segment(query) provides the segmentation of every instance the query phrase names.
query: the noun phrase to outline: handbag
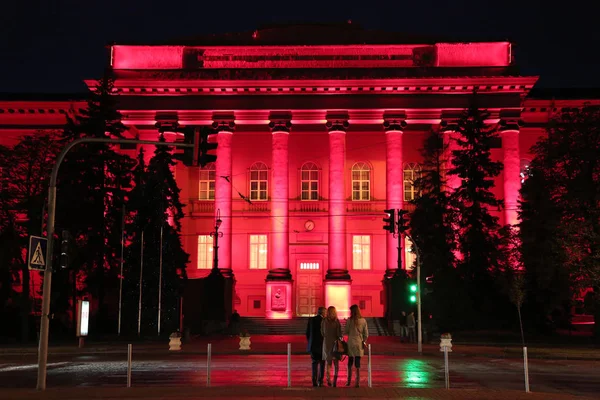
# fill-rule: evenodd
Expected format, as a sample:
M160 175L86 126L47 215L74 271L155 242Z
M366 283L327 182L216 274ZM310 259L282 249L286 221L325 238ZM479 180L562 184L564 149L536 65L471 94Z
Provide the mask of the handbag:
M333 356L338 359L342 361L344 361L345 358L343 356L348 354L348 346L347 342L342 339L340 339L335 341L332 352Z

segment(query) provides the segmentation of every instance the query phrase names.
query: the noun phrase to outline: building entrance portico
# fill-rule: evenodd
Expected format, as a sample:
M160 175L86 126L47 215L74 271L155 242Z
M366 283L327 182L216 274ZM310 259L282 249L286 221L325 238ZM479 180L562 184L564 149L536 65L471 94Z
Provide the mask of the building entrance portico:
M296 276L296 316L311 316L315 314L317 307L323 306L323 287L322 264L320 260L307 260L298 262Z

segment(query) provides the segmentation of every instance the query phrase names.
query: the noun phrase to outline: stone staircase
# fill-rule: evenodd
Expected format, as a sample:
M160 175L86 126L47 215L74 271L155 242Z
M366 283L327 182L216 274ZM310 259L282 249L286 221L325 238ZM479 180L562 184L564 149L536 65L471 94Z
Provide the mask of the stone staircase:
M249 334L268 335L305 335L308 321L308 317L295 317L291 319L269 319L262 317L241 317L241 330L247 330ZM372 317L366 318L369 331L369 336L393 336L393 333L388 332L386 320L384 318ZM341 320L343 330L345 324L345 320Z

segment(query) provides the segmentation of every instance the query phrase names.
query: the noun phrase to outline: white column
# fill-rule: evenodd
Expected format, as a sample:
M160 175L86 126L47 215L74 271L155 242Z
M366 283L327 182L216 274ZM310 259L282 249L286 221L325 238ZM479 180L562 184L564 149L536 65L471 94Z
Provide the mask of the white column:
M270 125L272 132L272 176L271 217L270 254L271 268L266 279L266 317L274 319L287 319L292 318L292 278L289 267L289 160L288 153L289 131L292 124L288 121L272 121Z
M218 129L218 133L217 137L218 145L216 153L217 157L215 164L216 175L215 188L215 217L218 210L220 211L220 217L222 221L219 231L223 233L223 237L219 239L219 247L218 252L219 268L225 277L232 274L232 259L231 255L232 249L232 151L233 124L231 124L226 127L221 125Z
M518 123L506 123L501 130L503 157L503 180L504 196L505 224L515 225L519 223L517 210L518 206L519 192L521 186L520 167L519 129Z
M403 132L400 125L386 128L386 209L403 209L403 192ZM404 266L403 259L403 251L398 251L398 239L391 234L386 234L386 277L391 277L399 266ZM400 263L397 262L400 255Z
M347 178L345 165L346 153L346 131L347 121L336 121L328 122L329 130L329 223L328 246L328 268L325 278L325 304L336 306L339 317L349 317L349 309L352 300L350 283L351 279L347 269L346 232L345 182Z

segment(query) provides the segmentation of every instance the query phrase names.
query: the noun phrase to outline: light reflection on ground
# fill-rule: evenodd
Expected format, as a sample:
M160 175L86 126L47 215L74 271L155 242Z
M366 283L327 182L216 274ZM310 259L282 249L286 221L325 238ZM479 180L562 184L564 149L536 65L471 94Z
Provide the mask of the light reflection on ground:
M431 373L428 369L430 368L425 362L421 360L411 359L404 360L401 370L402 372L402 378L405 384L404 386L408 388L423 388L430 387Z

